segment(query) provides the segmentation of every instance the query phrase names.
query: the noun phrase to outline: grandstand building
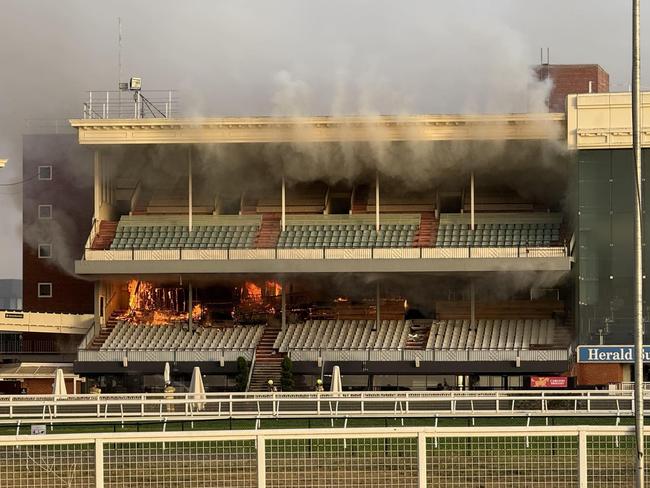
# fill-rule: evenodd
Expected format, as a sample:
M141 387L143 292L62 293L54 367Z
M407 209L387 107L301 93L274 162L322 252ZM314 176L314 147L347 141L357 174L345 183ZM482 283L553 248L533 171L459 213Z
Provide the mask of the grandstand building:
M76 261L73 274L51 277L31 251L26 252L24 304L32 312L73 312L87 315L67 316L52 337L67 334L76 351L70 377L87 378L107 391L161 391L164 363L170 362L174 382L181 388L196 364L201 367L208 390L263 389L270 378L280 385L290 357L295 388L313 388L317 377L327 381L334 365L341 367L344 389L528 388L532 376L563 376L569 385L601 385L630 379L630 367L623 362L596 364L579 356L584 346L631 345L632 168L629 94L607 94L608 75L598 65L542 66L536 69L540 78L563 77L549 97L552 108L567 100L562 111L541 114L190 118L173 117L164 103L147 118L138 97L129 116L113 113L109 101L84 105L84 118L72 120L81 184L54 183L50 200L61 198L61 209L79 223L70 241ZM27 318L5 318L2 328L24 338ZM41 149L32 159L39 175L45 158L60 161ZM39 205L49 205L46 190L38 190ZM56 222L59 203L50 207L50 219ZM88 183L88 192L63 190ZM248 375L240 357L251 365Z

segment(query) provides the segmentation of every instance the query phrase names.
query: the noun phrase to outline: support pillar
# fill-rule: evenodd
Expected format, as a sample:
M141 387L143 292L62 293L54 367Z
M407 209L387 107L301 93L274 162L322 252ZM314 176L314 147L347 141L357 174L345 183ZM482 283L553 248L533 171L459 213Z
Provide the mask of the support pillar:
M94 215L93 215L96 220L100 218L101 195L102 189L102 176L101 159L101 155L100 150L96 149L94 153Z
M285 280L281 280L281 323L283 330L285 327L287 322L286 321L286 284Z
M193 308L193 288L191 282L189 282L188 285L188 320L189 332L192 333L193 325L193 318L192 314Z
M472 279L470 283L470 327L475 329L476 316L475 289L474 280Z
M379 173L380 172L376 171L375 194L375 204L376 230L379 231L380 229L380 196L379 177Z
M472 171L470 177L470 228L473 232L475 229L475 190L474 175L474 171Z
M105 322L102 307L103 287L101 281L94 281L94 320L96 333L102 326L103 328Z
M381 302L380 304L381 296L380 283L381 282L377 281L376 286L376 327L379 328L381 319Z
M281 230L284 231L286 230L286 186L285 177L283 174L282 178L281 193Z
M189 231L192 232L193 226L193 193L192 170L192 150L190 146L188 149L188 221Z

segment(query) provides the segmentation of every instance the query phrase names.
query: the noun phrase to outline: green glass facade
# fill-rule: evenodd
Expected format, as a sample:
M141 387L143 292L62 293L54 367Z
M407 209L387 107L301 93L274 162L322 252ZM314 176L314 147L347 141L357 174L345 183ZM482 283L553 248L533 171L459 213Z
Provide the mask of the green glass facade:
M580 344L631 344L633 340L633 227L634 170L632 150L627 149L587 150L578 151L572 177L575 183L572 198L575 203L575 218L576 240L574 274L576 282L576 315ZM649 150L643 150L644 168L648 168ZM644 202L650 197L647 187L643 185ZM647 247L644 246L644 260L647 261ZM644 294L646 304L648 295L647 288ZM644 224L648 220L644 211Z

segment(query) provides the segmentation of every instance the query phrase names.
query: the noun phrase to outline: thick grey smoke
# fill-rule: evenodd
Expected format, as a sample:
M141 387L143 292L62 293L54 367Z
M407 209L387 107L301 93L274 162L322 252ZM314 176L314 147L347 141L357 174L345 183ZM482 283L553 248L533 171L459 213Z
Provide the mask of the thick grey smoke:
M20 180L21 136L24 119L63 119L80 114L84 90L114 89L117 82L117 16L123 20L122 77L142 75L146 89L177 88L187 114L220 115L387 113L504 112L538 109L541 87L531 82L528 67L538 61L538 47L551 46L551 62L601 62L613 75L613 85L627 86L628 13L620 5L602 0L553 0L533 5L512 0L466 1L461 4L426 1L403 3L378 0L343 1L337 0L304 2L300 0L235 2L205 0L178 2L158 0L95 2L80 0L2 0L3 25L0 46L1 83L0 98L0 157L11 159L9 168L0 171L0 185ZM20 191L0 186L0 209L4 230L0 235L0 276L20 276ZM608 35L602 35L602 25L608 25Z

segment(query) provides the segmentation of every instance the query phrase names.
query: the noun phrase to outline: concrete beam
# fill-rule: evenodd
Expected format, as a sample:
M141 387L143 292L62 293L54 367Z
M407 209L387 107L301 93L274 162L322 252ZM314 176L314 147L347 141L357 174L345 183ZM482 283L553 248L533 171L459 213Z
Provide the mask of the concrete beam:
M265 274L362 273L452 273L497 272L546 271L565 272L571 270L571 257L527 257L525 258L447 258L425 259L319 259L292 260L280 259L221 260L186 260L148 261L144 260L128 261L75 261L75 272L80 275L111 276L120 276L168 274Z
M80 144L104 145L109 144L187 144L296 142L297 143L355 141L428 141L459 140L562 140L565 133L565 115L560 113L538 113L540 114L424 115L382 116L261 117L190 118L167 119L72 119L69 123L78 130Z

